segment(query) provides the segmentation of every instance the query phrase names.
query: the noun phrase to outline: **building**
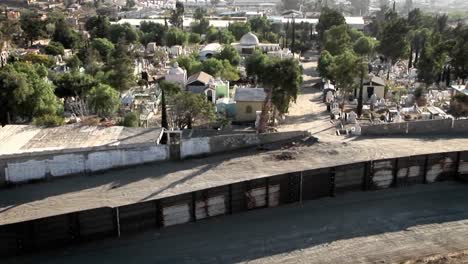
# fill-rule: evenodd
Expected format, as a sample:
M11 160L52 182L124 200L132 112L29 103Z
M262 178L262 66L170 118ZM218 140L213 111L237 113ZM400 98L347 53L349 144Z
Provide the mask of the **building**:
M264 101L266 97L266 94L263 88L237 88L235 92L234 100L236 103L235 107L236 113L235 120L239 122L255 122L257 117L257 111L261 111L263 106Z
M260 43L257 36L251 32L250 32L246 34L241 38L239 43L232 43L231 45L236 48L241 55L247 55L247 56L253 53L255 49L259 49L266 53L271 52L276 52L281 50L281 48L279 44L275 43Z
M382 78L375 76L370 76L370 79L366 80L364 80L363 87L364 88L363 93L363 99L364 101L368 101L374 93L376 95L378 99L383 98L385 98L385 82ZM356 97L360 96L359 95L359 89L357 89L356 92Z
M212 57L217 54L219 54L222 50L222 45L218 43L210 43L201 48L201 49L199 53L199 59L202 61L204 61Z
M212 76L202 71L189 77L187 81L187 91L200 94L204 94L207 100L215 104L218 99L224 98L229 99L230 95L229 94L229 89L230 85L228 81L224 81L218 78L216 79Z
M187 80L187 71L179 66L177 62L175 62L173 66L168 70L165 76L165 80L175 82L181 84L182 87L185 87Z

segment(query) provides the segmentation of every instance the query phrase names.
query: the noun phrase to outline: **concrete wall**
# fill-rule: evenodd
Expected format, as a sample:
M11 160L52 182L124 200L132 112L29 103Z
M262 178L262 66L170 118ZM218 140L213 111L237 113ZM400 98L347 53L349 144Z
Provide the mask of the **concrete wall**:
M464 133L468 132L468 119L464 119L466 120L454 120L453 125L452 131L455 133Z
M246 134L224 135L209 137L190 138L190 139L181 141L181 160L189 157L205 155L230 151L255 146L261 144L266 144L270 143L290 140L296 138L301 138L308 135L307 132L301 131L293 131L291 132L284 132L265 134L257 135L259 134Z
M236 110L236 114L235 121L242 122L255 122L256 118L256 111L261 111L262 109L263 102L236 102L235 108ZM245 112L248 106L252 106L252 111L249 113Z
M408 134L416 134L437 133L447 133L451 132L452 124L453 120L449 119L445 119L441 120L430 120L420 121L408 122Z
M134 165L165 160L169 160L169 148L165 145L157 145L140 144L122 147L93 148L81 150L48 151L37 153L28 153L21 155L11 155L5 156L0 159L0 177L5 181L0 181L0 185L8 183L16 183L42 179L50 177L61 177L69 175L90 173L120 167Z
M366 125L361 127L361 134L364 135L376 136L395 135L406 134L407 132L407 123L405 122L403 123L393 123L374 125Z
M362 125L361 130L361 135L366 136L376 136L399 135L407 135L430 134L438 134L461 133L468 133L468 120L460 120L444 119L442 120L432 120L416 121L397 123L391 123L371 125Z

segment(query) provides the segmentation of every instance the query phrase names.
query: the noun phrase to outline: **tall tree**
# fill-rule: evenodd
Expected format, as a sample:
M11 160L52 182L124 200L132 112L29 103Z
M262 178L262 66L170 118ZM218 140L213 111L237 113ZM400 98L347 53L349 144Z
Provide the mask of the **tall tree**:
M236 39L236 40L240 40L241 37L247 33L251 31L250 25L249 23L241 22L236 22L229 24L228 29Z
M172 27L174 28L170 28L168 32L166 34L166 44L167 46L182 45L186 45L188 40L188 35L185 31Z
M63 111L63 105L54 94L53 86L45 80L47 77L47 69L43 66L37 64L33 64L20 62L16 62L8 65L0 69L0 122L2 126L8 123L13 122L18 119L31 121L33 117L38 117L46 115L60 115Z
M38 13L33 11L26 11L28 12L23 12L21 15L20 21L21 29L23 30L26 40L32 45L34 41L44 36L45 36L46 32L46 23Z
M335 26L344 25L345 23L345 19L343 15L339 12L335 10L327 8L324 8L321 13L318 24L317 23L316 29L318 33L320 39L322 39L325 31L329 30L331 27Z
M356 85L355 81L358 77L360 73L360 67L356 67L356 65L359 65L360 59L353 51L348 49L338 56L336 56L333 64L332 69L333 74L336 85L341 93L343 100L343 106L346 99L353 91Z
M169 21L174 27L181 28L183 27L183 21L184 9L184 5L182 2L178 1L177 1L175 6L175 10L172 10L171 16L169 20Z
M329 80L334 80L333 72L332 71L332 67L334 63L334 57L327 50L323 50L325 51L322 51L318 62L318 66L317 69L321 77L326 79Z
M237 49L230 45L224 45L223 49L221 51L216 57L221 60L228 60L230 64L234 66L238 66L240 63L241 58L239 53L237 50Z
M387 76L387 79L389 79L390 69L399 59L404 58L408 55L409 51L409 44L407 40L407 34L409 30L406 20L402 18L399 18L391 21L385 25L380 42L382 44L378 47L378 51L384 55L389 61L389 68Z
M119 43L116 48L112 57L109 70L109 74L107 82L113 87L119 91L126 91L135 84L134 65L132 54L128 50L128 46L122 43Z
M170 108L169 115L171 118L172 123L176 128L183 129L187 128L191 130L194 123L202 123L211 122L216 118L214 107L211 102L208 102L202 95L193 93L180 93L173 96L169 99Z
M169 129L168 118L167 108L166 97L167 95L169 97L179 93L182 91L182 88L178 83L174 82L166 81L162 81L158 84L161 90L161 106L162 110L161 115L162 116L161 120L161 126L164 128Z
M348 32L348 25L341 25L339 26L332 26L329 30L325 31L323 43L323 48L329 52L334 56L338 55L346 49L351 47L351 38Z
M87 95L87 99L90 109L96 114L101 117L109 117L113 115L117 110L120 104L119 93L110 86L103 84L98 84L89 91Z

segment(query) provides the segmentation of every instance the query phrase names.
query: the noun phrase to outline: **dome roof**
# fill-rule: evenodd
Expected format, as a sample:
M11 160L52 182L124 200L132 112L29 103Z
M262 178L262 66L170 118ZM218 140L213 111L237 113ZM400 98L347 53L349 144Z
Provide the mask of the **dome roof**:
M256 35L251 32L250 32L246 34L240 39L240 44L244 46L255 46L259 45L259 41Z

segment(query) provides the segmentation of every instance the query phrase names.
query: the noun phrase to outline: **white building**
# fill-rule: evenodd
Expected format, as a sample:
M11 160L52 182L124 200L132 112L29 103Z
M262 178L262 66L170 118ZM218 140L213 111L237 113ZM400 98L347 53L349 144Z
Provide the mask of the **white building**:
M222 48L222 45L218 43L210 43L206 45L200 50L199 55L200 60L203 61L212 57L217 54L221 52Z
M168 71L165 76L165 80L167 81L171 81L179 83L184 88L186 84L187 80L187 71L179 66L177 62L175 62L173 66Z
M251 32L250 32L246 34L241 38L239 43L232 43L231 45L236 48L241 55L249 55L253 53L255 49L259 49L266 53L280 51L281 49L280 45L276 43L260 43L256 35Z

